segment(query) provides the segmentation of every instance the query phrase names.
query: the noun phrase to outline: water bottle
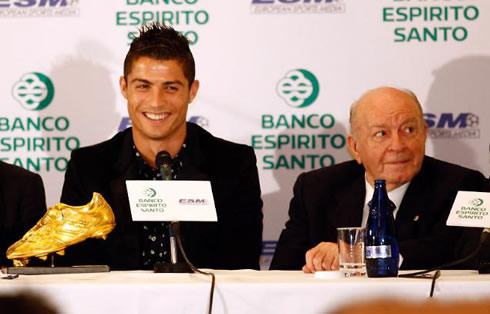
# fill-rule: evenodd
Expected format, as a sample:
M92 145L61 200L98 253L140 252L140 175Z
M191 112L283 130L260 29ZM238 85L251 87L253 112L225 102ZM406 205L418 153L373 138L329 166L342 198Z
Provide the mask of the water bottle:
M372 200L368 204L369 208L369 212L366 229L365 253L366 269L368 277L395 277L398 275L399 255L399 250L396 238L396 234L393 211L396 207L388 197L387 193L385 180L375 180L375 187Z

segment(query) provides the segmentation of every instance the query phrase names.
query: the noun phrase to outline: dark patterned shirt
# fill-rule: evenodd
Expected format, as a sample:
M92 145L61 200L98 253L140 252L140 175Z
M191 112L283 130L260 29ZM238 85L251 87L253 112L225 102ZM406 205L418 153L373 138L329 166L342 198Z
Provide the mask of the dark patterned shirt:
M141 266L145 269L153 269L153 265L157 262L168 262L170 259L169 253L170 249L169 236L169 222L142 222L141 225L140 240L142 249L141 256ZM138 169L139 177L144 180L162 180L162 176L159 170L152 167L146 163L134 145L132 146L135 153ZM186 144L184 143L180 151L172 160L172 179L176 180L181 171L183 165L180 157L185 150Z

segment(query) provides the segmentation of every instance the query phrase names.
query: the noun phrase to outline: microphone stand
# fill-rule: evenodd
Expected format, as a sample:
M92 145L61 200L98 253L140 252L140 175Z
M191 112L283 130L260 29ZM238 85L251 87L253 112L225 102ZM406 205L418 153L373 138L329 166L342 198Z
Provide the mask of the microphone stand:
M209 302L208 313L212 314L213 301L215 282L215 275L210 272L205 272L198 269L189 261L183 247L180 235L180 223L177 221L171 221L169 228L171 263L157 262L154 266L154 273L198 273L212 277ZM172 159L169 153L165 151L162 151L157 154L155 162L159 169L163 180L172 180L171 169ZM177 246L179 249L181 254L186 263L178 262L177 256Z
M478 270L479 274L490 274L490 241L487 241L488 235L490 232L490 228L485 228L482 233L480 242L481 248L482 253L480 254L478 262Z
M180 262L178 261L177 242L181 245L180 236L180 225L179 221L172 221L169 226L170 256L170 263L160 262L155 263L154 268L154 273L192 273L194 272L191 268L187 263ZM168 152L163 151L157 154L156 159L156 164L159 168L163 180L172 180L171 167L172 158ZM183 251L183 247L179 248Z
M169 227L170 245L170 263L160 262L155 263L154 268L154 273L192 273L194 272L188 264L183 262L178 262L177 243L181 244L180 237L180 222L176 221L171 222ZM183 251L182 247L179 248Z

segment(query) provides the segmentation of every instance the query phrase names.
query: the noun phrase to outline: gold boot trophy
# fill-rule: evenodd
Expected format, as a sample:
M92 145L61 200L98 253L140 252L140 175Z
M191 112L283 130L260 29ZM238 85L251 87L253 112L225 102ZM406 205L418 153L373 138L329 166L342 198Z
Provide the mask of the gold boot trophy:
M94 192L92 200L88 204L81 206L72 206L61 203L49 208L45 215L18 241L8 248L7 253L7 258L13 260L15 267L7 268L7 273L14 274L34 274L88 272L104 272L109 270L107 266L103 265L76 267L53 267L26 267L30 259L34 257L46 260L49 254L55 254L63 255L66 248L90 238L101 238L106 239L107 235L115 228L115 218L111 208L101 194Z

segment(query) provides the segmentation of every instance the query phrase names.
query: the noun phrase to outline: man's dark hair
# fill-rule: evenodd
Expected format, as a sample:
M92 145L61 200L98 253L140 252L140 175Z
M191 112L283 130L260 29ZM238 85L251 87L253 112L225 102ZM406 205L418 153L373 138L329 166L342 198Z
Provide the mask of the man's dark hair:
M181 64L185 76L188 81L190 87L194 80L195 76L195 64L194 59L189 47L189 42L184 35L175 31L172 27L161 24L155 23L146 24L141 27L139 31L139 36L135 37L126 56L124 63L124 77L126 80L129 73L135 60L141 57L148 57L162 61L169 60L175 60Z

